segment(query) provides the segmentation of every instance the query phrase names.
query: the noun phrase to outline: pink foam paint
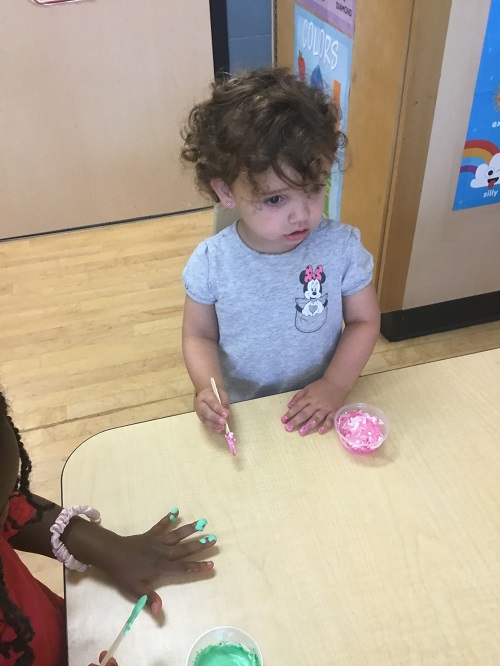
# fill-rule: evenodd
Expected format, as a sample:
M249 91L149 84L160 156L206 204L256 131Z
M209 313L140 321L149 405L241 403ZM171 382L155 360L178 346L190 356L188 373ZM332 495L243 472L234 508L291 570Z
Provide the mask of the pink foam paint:
M344 447L354 453L364 455L373 452L384 442L389 433L389 424L386 415L376 408L365 403L355 403L341 408L335 416L335 427Z
M235 438L234 433L230 431L230 430L228 425L226 421L225 428L226 432L225 436L231 453L234 457L236 455ZM210 380L213 391L222 406L222 402L215 382L215 380L212 376Z
M345 437L350 445L356 447L362 447L366 446L371 447L378 444L383 438L383 433L380 426L382 422L380 419L360 410L358 410L341 415L337 424L340 434Z
M236 455L235 438L234 433L230 431L228 432L227 432L225 436L231 453L234 457Z

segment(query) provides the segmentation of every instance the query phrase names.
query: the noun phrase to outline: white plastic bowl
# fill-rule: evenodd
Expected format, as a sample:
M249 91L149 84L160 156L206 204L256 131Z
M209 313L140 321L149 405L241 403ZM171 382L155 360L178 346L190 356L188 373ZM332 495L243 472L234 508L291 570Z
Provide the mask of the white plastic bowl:
M238 628L230 626L221 626L210 629L200 636L193 644L187 657L186 666L194 666L198 653L207 647L213 645L217 645L221 643L229 643L241 645L250 652L254 652L258 658L260 666L264 666L262 654L259 647L256 642L249 634Z

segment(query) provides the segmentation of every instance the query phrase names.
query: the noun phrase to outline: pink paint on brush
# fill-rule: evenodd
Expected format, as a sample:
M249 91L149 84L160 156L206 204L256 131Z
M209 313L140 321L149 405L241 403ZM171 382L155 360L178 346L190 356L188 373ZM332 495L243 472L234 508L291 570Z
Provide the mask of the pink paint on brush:
M225 435L231 454L234 456L236 455L235 438L234 433L230 431L230 430L228 425L226 421L225 428L226 433ZM212 388L220 404L223 405L213 376L210 380Z
M231 453L234 457L236 455L235 438L234 433L230 431L228 432L227 432L225 436Z

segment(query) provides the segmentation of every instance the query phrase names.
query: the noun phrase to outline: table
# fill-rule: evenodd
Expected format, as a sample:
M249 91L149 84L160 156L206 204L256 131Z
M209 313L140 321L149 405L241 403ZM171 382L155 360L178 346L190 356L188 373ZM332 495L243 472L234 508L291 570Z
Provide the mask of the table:
M237 435L238 457L230 456L224 439L203 429L194 412L103 432L89 439L72 454L64 469L62 483L64 504L90 503L101 511L104 525L127 535L147 529L172 507L178 505L186 522L204 516L209 519L208 531L217 534L216 575L211 579L169 584L160 589L166 611L165 625L158 627L150 614L141 614L118 655L120 665L184 666L187 653L197 636L212 626L231 624L247 630L261 646L266 666L451 666L498 666L500 660L500 349L360 378L350 398L375 403L391 417L391 436L379 451L368 457L357 457L343 450L335 435L301 437L286 432L279 419L285 411L286 394L234 405L231 425ZM83 666L109 645L130 611L132 605L91 568L85 575L67 573L66 584L70 664Z

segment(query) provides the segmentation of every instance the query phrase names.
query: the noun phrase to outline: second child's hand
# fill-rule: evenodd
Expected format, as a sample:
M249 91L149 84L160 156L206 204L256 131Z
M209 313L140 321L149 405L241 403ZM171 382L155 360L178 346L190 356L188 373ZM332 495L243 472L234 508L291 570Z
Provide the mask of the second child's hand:
M334 415L344 402L346 397L346 391L334 386L323 378L310 384L295 394L287 406L289 410L282 416L281 420L288 432L298 431L301 436L305 436L316 429L319 434L326 434L334 428Z
M87 521L72 522L64 532L65 543L70 551L75 553L78 559L102 569L119 588L136 600L145 594L149 597L147 604L154 614L161 612L162 600L154 588L162 579L190 574L207 574L215 567L213 561L198 561L198 557L216 544L215 535L200 535L208 522L204 519L172 529L178 517L178 509L174 509L149 530L142 534L127 536L122 536Z

